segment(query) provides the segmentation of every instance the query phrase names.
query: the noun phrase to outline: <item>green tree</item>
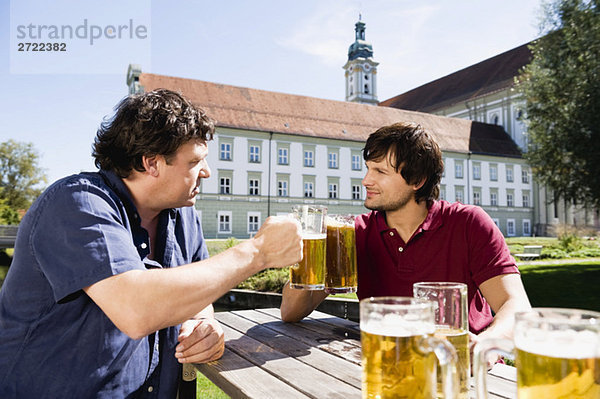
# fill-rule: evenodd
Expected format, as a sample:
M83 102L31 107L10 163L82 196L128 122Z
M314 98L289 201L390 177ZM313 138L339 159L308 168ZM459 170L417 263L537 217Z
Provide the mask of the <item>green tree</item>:
M15 211L22 209L27 209L35 199L39 196L43 189L42 184L46 183L47 179L43 170L39 165L39 156L32 143L23 143L12 140L0 143L0 199L3 205Z
M568 201L600 206L600 17L599 0L554 0L544 3L541 29L542 37L533 43L531 47L533 58L517 79L517 86L526 101L526 121L528 125L529 144L526 156L538 181L554 190L556 195Z

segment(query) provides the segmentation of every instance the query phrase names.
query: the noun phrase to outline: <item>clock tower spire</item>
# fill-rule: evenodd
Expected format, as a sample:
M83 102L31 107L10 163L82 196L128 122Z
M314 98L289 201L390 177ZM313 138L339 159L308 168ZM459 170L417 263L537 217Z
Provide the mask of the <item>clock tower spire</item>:
M346 85L346 101L370 104L378 104L377 93L376 76L378 63L373 61L373 52L372 45L365 40L365 23L361 21L361 16L359 13L359 20L355 25L355 41L350 46L348 52L348 60L344 66Z

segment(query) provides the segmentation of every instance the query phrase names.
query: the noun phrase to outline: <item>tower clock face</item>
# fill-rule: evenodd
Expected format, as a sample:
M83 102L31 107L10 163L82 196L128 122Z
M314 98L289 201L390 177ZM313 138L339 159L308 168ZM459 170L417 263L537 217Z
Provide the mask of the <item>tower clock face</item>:
M365 71L368 71L370 68L371 67L367 64L365 64L364 67Z

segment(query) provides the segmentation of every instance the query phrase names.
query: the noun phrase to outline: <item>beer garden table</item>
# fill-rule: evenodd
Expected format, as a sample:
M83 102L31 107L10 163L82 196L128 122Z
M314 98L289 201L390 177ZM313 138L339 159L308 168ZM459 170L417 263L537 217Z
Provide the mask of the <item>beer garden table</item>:
M218 312L215 316L221 323L225 333L226 347L224 355L220 360L206 364L195 364L196 368L232 398L286 399L291 398L332 398L349 399L361 397L361 358L360 335L358 323L316 311L299 323L285 323L281 321L279 308ZM516 372L513 367L497 364L488 374L489 398L516 398ZM474 390L471 386L470 397L474 398Z

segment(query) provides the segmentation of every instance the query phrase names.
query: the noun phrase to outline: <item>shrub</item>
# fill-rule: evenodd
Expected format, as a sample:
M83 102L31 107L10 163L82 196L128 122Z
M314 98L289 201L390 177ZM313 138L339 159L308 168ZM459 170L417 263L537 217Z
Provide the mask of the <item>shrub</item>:
M549 248L543 248L541 252L540 258L543 259L557 259L568 258L569 256L565 250L557 248L551 248L553 247Z
M600 257L600 248L598 247L584 247L580 249L569 253L569 256L574 257Z
M289 277L289 268L284 268L280 269L266 269L250 277L238 285L237 288L248 289L264 292L274 292L281 293L285 284Z

